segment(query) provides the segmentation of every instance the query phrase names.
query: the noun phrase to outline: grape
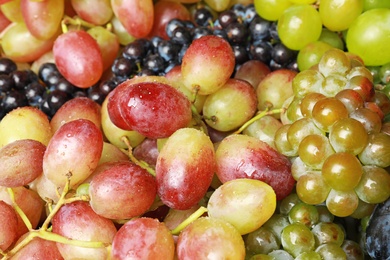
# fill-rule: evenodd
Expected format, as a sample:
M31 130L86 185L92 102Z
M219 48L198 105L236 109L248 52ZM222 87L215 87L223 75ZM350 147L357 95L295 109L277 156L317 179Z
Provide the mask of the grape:
M69 82L80 88L87 88L98 82L102 75L103 71L103 61L101 52L99 46L94 38L85 31L79 30L75 30L62 34L56 38L53 48L53 53L58 70Z
M119 43L124 46L134 41L136 38L128 33L126 29L115 15L114 15L110 21L113 27L112 31L118 38Z
M284 124L276 131L275 136L274 143L277 151L286 156L297 156L298 154L298 150L294 148L288 140L287 138L287 134L288 130L291 126L291 124Z
M218 12L221 12L227 9L230 3L230 0L205 0L205 3L209 6L214 10Z
M314 106L317 102L318 101L325 98L325 97L323 94L314 92L309 92L311 93L307 93L302 99L300 103L300 110L303 116L305 117L312 118L312 111Z
M361 180L355 189L358 196L361 200L367 203L377 204L383 202L390 197L390 176L388 172L382 168L375 166L363 166L363 174Z
M164 138L169 136L178 129L186 126L190 123L192 116L191 105L188 99L179 91L170 85L157 82L149 82L131 83L131 81L125 81L115 88L108 100L107 107L109 116L112 122L117 126L125 130L134 130L147 137L152 138Z
M356 91L352 89L343 89L335 95L335 98L341 101L344 105L348 111L350 113L364 106L364 101L361 95Z
M13 260L24 260L45 259L60 260L64 259L61 254L57 247L56 242L40 238L41 237L35 237L26 245L22 248L15 254L12 257ZM27 233L18 239L15 245L22 241L29 233Z
M74 0L70 0L72 6L74 10L80 18L90 23L97 25L103 25L110 21L111 17L113 16L113 12L111 7L110 0L96 1Z
M266 228L272 232L275 236L277 238L279 245L281 242L281 234L283 229L290 224L289 219L288 221L288 216L283 214L278 213L274 213L269 220L268 220L264 223L262 227Z
M113 240L111 252L111 259L126 259L130 258L135 259L173 259L175 251L174 241L172 235L164 223L159 222L157 219L143 217L128 221L122 226L119 229Z
M384 168L390 166L389 147L390 140L390 136L384 133L373 133L368 135L368 143L362 151L358 156L363 165L375 165Z
M331 31L325 28L323 28L320 36L319 41L326 43L335 48L337 48L343 50L345 49L343 38L340 36L338 32Z
M64 187L70 175L70 187L79 184L89 176L97 166L103 149L103 137L101 132L94 123L86 119L78 119L66 123L58 129L50 140L45 152L43 160L43 174L51 181L59 187Z
M292 86L294 94L294 96L301 98L304 98L308 93L319 92L320 92L321 87L325 80L323 76L316 70L304 70L297 74L292 81Z
M260 180L270 185L275 191L278 200L283 199L292 191L295 181L291 174L291 162L284 156L262 141L257 138L243 135L236 134L225 137L219 144L216 151L216 159L217 165L216 174L222 183L235 179L242 178L246 178Z
M22 22L23 20L23 16L20 8L21 0L15 0L13 1L2 1L2 4L0 5L2 13L6 16L6 18L13 22L17 22L15 23Z
M322 84L321 88L318 91L328 97L334 97L337 93L346 88L349 82L348 81L344 76L337 74L333 74L325 77Z
M208 213L209 217L221 219L233 225L241 235L247 234L257 229L265 223L272 215L275 211L276 207L276 195L271 186L259 180L243 179L236 179L226 182L218 187L211 196L207 205ZM235 209L234 213L231 209Z
M338 224L331 222L321 222L317 224L312 228L312 232L314 235L316 243L316 247L317 247L323 244L329 243L333 243L339 246L341 246L344 240L345 235L343 230Z
M199 209L201 207L198 205L194 205L196 206L189 208L191 209L183 210L179 210L171 208L169 208L168 212L164 218L163 221L167 227L171 230L173 230L177 227L184 221Z
M364 260L364 253L362 249L358 243L352 240L348 239L346 239L341 246L341 247L344 251L346 254L348 260Z
M296 260L320 260L322 259L320 255L316 252L312 251L308 251L304 252L298 255L295 259Z
M333 74L337 74L346 75L349 71L351 68L351 63L349 58L346 53L342 50L336 48L332 48L324 53L320 60L318 64L318 70L326 77Z
M322 131L315 125L312 119L308 118L301 118L292 123L287 132L287 139L288 141L291 145L295 149L299 150L299 146L302 141L309 135L321 135ZM313 166L311 165L309 164L309 166Z
M267 74L265 78L261 81L256 89L256 92L258 101L257 110L276 109L281 108L286 99L293 95L292 83L293 79L297 73L294 71L286 69L280 69Z
M74 120L84 118L82 119L87 119L94 123L98 128L101 128L101 106L97 103L86 97L76 97L63 104L60 108L54 115L50 121L50 124L52 128L53 133L57 131L61 126L67 122Z
M13 142L5 146L0 149L0 185L7 187L14 187L27 185L29 183L39 176L42 172L42 164L43 158L46 148L47 147L38 141L29 139L22 139Z
M225 40L217 36L210 35L194 40L185 53L182 60L181 71L183 79L183 83L188 89L201 95L207 95L213 93L224 85L231 76L234 70L235 58L233 51L229 43Z
M339 2L336 0L326 0L320 2L319 8L319 12L323 23L325 27L332 31L342 31L348 29L355 19L362 13L363 9L363 1L358 1L350 0Z
M321 169L325 160L329 156L334 153L334 149L331 145L328 138L326 136L319 134L310 134L303 138L299 144L298 149L298 154L301 160L309 167L316 169Z
M177 241L176 250L178 259L204 259L211 257L218 259L228 259L228 258L240 260L245 259L245 247L243 239L239 232L230 224L220 219L208 217L201 217L194 221L183 230L180 233Z
M314 171L309 171L299 177L297 181L296 188L296 192L299 197L303 202L314 205L319 204L325 202L326 199L331 189L327 183L324 180L320 172Z
M268 256L271 256L273 260L291 260L296 259L293 256L286 251L281 249L277 250L275 250L269 253Z
M111 244L117 231L116 227L112 221L96 214L89 205L89 203L84 201L75 201L62 206L52 219L52 232L73 240L92 241L98 241L104 243ZM57 247L64 259L78 258L87 259L107 259L108 255L108 252L106 248L89 248L72 245L57 243Z
M105 71L111 67L117 57L119 52L120 44L117 36L112 32L101 26L95 26L86 31L95 39L99 47L100 51L102 55L103 65L103 71Z
M197 204L206 193L211 183L215 169L215 156L214 147L209 137L199 130L192 128L183 128L178 130L170 136L157 157L156 170L157 192L162 201L168 206L172 208L185 210L190 208Z
M279 210L281 214L283 214L287 215L294 206L302 202L297 194L298 193L292 192L282 200L279 204Z
M257 120L244 129L243 134L255 137L265 142L272 147L276 149L274 141L276 131L282 126L282 124L279 120L274 117L270 115L267 115Z
M339 191L349 191L354 189L358 184L363 174L363 169L361 164L357 157L350 153L346 152L338 152L329 156L325 161L322 168L322 175L326 183L331 187Z
M45 53L51 50L58 33L54 34L51 38L44 40L39 39L33 36L28 29L24 22L19 22L8 28L4 33L2 37L2 48L4 55L16 62L33 62ZM24 43L26 42L30 43L27 45ZM18 1L12 1L13 3Z
M333 148L337 152L347 152L356 155L363 151L368 143L368 135L365 130L364 126L358 121L352 118L345 118L339 120L334 124L330 130L329 135L329 140Z
M280 1L276 0L254 0L254 5L258 14L263 18L270 21L277 21L285 10L290 6L292 5L291 1L285 0Z
M23 19L30 33L35 37L42 40L47 40L57 34L60 29L61 20L64 14L64 0L57 1L53 0L36 2L27 0L20 0L20 8L22 13Z
M267 228L262 226L256 230L248 234L245 238L245 243L247 255L267 254L271 252L280 248L280 242L276 236Z
M369 101L373 98L375 94L374 87L373 83L367 77L359 75L350 78L347 86L345 86L349 89L352 89L358 92L362 97L364 101Z
M280 39L284 45L293 50L299 50L311 42L317 41L321 35L322 27L322 23L320 15L316 9L309 5L292 5L285 10L280 17L278 21L278 25L277 29Z
M361 122L369 135L375 133L379 133L381 129L382 124L381 119L378 114L364 107L361 107L350 113L349 117L350 117L357 120ZM370 140L370 135L369 138Z
M332 189L331 190L326 200L326 205L330 212L334 215L340 217L345 217L350 215L357 209L358 205L359 198L358 197L354 190L350 191L339 191Z
M300 104L302 99L301 98L292 96L283 103L282 108L286 109L284 113L282 110L280 117L280 121L281 120L283 124L291 124L296 121L303 118L303 117Z
M313 107L312 114L313 120L317 127L326 132L330 132L329 131L334 123L343 118L348 118L348 112L346 108L342 102L337 99L333 97L328 97L323 99L318 100Z
M291 158L292 164L291 168L292 176L293 176L295 180L297 180L302 176L307 173L315 169L312 169L305 164L299 156L296 156Z
M234 78L245 80L247 81L256 89L261 81L265 78L265 76L271 72L270 68L264 63L258 60L249 60L241 65L237 70L234 75Z
M3 252L7 250L15 241L17 239L16 234L17 236L17 228L18 222L16 213L12 206L9 205L3 201L0 201L0 218L3 220L0 225L0 248Z
M319 39L319 40L312 42L309 43L300 49L298 53L297 58L298 67L301 73L307 70L313 66L319 63L320 60L324 53L328 50L332 48L333 47L329 44Z
M282 232L281 239L282 244L283 248L293 256L296 257L300 254L307 251L313 251L315 244L315 239L313 234L308 227L301 223L292 223L284 228Z
M140 38L145 37L151 32L154 20L154 11L153 0L111 0L111 6L113 11L115 15L126 30L130 35L136 38ZM134 19L135 16L138 19Z
M346 37L346 45L349 52L356 54L362 58L366 66L380 66L390 62L390 52L387 47L387 41L385 36L389 34L390 14L390 9L386 8L378 8L376 9L372 9L364 12L357 17L349 27Z
M90 199L90 204L92 208L97 214L110 219L129 219L140 215L146 212L150 207L154 201L157 191L157 187L156 182L153 176L139 166L127 161L115 163L103 171L93 177L90 183L89 193Z
M256 111L257 105L257 97L254 88L246 81L235 79L229 79L224 85L215 92L207 96L207 97L203 106L203 115L207 124L211 127L220 131L230 131L239 127L252 118Z
M47 145L52 136L52 132L51 128L50 123L46 115L40 110L36 108L32 107L20 107L9 112L0 122L0 147L2 147L17 140L24 139L30 139L38 141L45 145Z
M302 202L295 205L291 208L288 214L289 222L292 223L299 223L303 224L309 228L311 229L314 225L318 223L319 219L319 214L316 207L314 205L310 205Z
M315 251L316 252L320 255L322 259L342 260L345 260L346 258L346 254L341 247L336 244L332 243L326 243L328 244L323 244L316 248Z

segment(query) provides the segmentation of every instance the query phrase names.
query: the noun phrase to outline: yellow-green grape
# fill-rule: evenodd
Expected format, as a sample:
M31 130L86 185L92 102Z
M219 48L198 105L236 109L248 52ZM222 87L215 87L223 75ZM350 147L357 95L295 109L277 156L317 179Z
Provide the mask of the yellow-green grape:
M364 127L360 122L355 119L351 118L344 118L337 121L331 128L329 134L329 141L333 148L337 152L347 152L356 155L360 153L366 146L368 142L368 135Z
M269 220L264 223L262 227L266 228L272 232L278 240L278 241L280 245L281 238L281 234L283 229L290 224L289 219L288 221L288 216L283 214L278 213L274 213Z
M312 231L314 235L316 243L316 247L317 247L323 244L329 243L333 243L339 246L341 246L344 240L345 236L344 230L337 224L333 222L321 222L317 224L312 228Z
M336 190L341 191L349 191L354 189L358 184L363 174L363 169L361 164L357 157L350 153L344 152L338 152L340 153L335 153L329 156L325 161L322 168L322 175L326 183L331 187Z
M363 0L363 10L364 12L368 10L379 8L390 8L390 1L386 0Z
M311 228L316 224L318 223L319 219L319 214L316 207L312 205L302 202L297 204L292 208L291 209L288 215L290 223L299 223L303 224L309 228Z
M292 147L296 147L295 149L299 150L299 146L302 140L309 135L316 134L320 135L323 133L315 124L312 119L308 118L302 118L292 123L287 132L287 138Z
M298 255L295 259L296 260L322 260L321 256L316 252L314 251L306 251L308 252L304 252Z
M333 47L328 43L320 40L321 38L319 40L309 43L299 50L297 57L297 61L299 70L302 72L309 69L310 68L319 63L319 62L321 58L325 52Z
M289 1L295 4L312 4L316 2L316 0L291 0Z
M282 124L279 120L274 117L270 115L267 115L257 120L244 129L243 134L255 137L265 142L274 148L276 148L275 146L274 139L276 131L282 126Z
M303 116L305 117L312 118L312 111L315 104L320 100L326 98L324 95L316 92L311 92L313 93L309 93L302 98L300 105L300 110Z
M271 231L266 227L263 226L248 234L245 238L246 251L248 255L265 254L267 254L271 252L280 248L280 240L276 237L272 231Z
M308 204L314 205L319 204L325 202L329 193L331 189L329 185L324 181L320 171L309 171L298 179L296 186L296 192L302 201Z
M288 215L288 214L292 208L293 207L297 204L302 202L298 196L295 192L294 192L290 194L281 201L280 200L279 207L279 212L282 214Z
M323 135L316 134L312 134L305 137L300 143L298 149L298 154L302 161L309 167L315 169L321 169L325 160L332 154L335 152L332 147L327 137Z
M327 243L329 244L323 244L316 248L315 251L316 252L321 256L321 259L343 260L347 259L346 253L344 251L341 247L337 245L332 243Z
M292 223L283 229L281 239L282 245L285 250L290 253L293 257L297 257L300 254L306 251L313 251L315 246L315 239L313 234L309 228L305 225L301 223Z
M292 5L291 1L287 0L255 0L254 3L255 8L259 16L267 20L272 21L277 21L285 10Z
M225 10L229 7L230 0L205 0L205 3L209 6L214 10L218 12L221 12Z
M317 209L317 210L319 213L319 222L333 222L335 217L329 210L326 205L322 204L318 205L316 205Z
M296 181L302 176L306 174L309 171L313 170L304 163L299 156L297 156L291 158L292 164L291 169L291 173L293 177Z
M297 156L298 152L296 147L295 149L288 140L287 137L287 132L291 125L289 124L285 124L282 126L276 131L274 143L277 150L277 151L286 156Z
M294 78L292 82L292 86L293 92L296 97L302 98L307 94L313 92L319 92L324 80L324 78L321 73L320 73L316 70L304 70L297 74Z
M363 165L375 165L384 168L390 166L390 136L384 133L374 133L369 135L368 144L358 156Z
M337 73L342 75L346 75L348 73L351 68L351 63L349 58L344 51L341 50L336 48L332 48L324 53L319 62L318 67L319 70L325 77L334 73Z
M339 191L332 189L329 194L326 200L326 205L329 210L334 216L341 217L346 217L354 213L358 206L359 200L358 196L354 190L348 191Z
M354 68L353 66L346 76L347 79L351 79L355 77L356 76L362 76L368 78L372 83L374 80L373 76L371 72L367 67L363 66L355 66Z
M390 50L388 47L388 36L390 33L390 8L378 8L366 11L358 16L349 27L346 37L346 46L349 51L361 57L366 66L380 66L390 62Z
M337 48L341 50L343 50L345 46L344 47L344 42L342 38L338 32L331 31L325 28L323 28L320 36L319 41L326 43L335 48Z
M319 91L321 93L328 97L334 97L337 93L346 88L348 81L346 77L342 75L338 74L332 74L325 77L321 87Z
M319 12L322 20L325 27L332 31L342 31L348 29L352 23L361 13L363 9L363 0L346 0L342 1L336 0L321 0L319 7Z
M315 124L323 131L328 132L334 123L343 118L347 118L349 113L343 103L339 100L335 98L331 97L327 97L316 102L313 108L312 113L312 117Z
M322 28L322 23L321 18L318 12L315 8L310 5L293 5L286 9L280 17L278 23L278 27L277 31L282 42L289 48L293 50L300 50L309 43L313 42L318 40L321 34Z
M300 109L301 98L297 97L294 96L291 101L288 105L284 115L286 117L285 121L286 120L290 123L292 123L298 120L299 119L303 118L303 116ZM283 119L281 115L281 120ZM283 120L282 123L284 123ZM284 105L283 107L285 107Z
M390 197L390 175L385 169L375 166L363 166L363 174L361 180L355 189L356 193L361 200L367 203L380 203L384 201Z
M366 217L370 217L374 210L377 204L372 203L368 203L363 201L359 198L359 201L357 209L355 210L353 214L350 215L350 217L357 219L362 219ZM357 193L359 197L359 193L357 191Z

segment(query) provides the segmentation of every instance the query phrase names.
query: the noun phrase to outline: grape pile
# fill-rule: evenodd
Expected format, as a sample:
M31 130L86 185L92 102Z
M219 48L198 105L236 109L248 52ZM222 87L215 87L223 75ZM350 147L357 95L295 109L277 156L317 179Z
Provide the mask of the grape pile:
M13 0L0 2L0 29L2 33L0 65L0 239L0 259L24 259L31 256L54 259L242 259L388 259L388 231L390 191L389 121L390 109L390 58L386 35L390 33L390 7L387 2L375 0L344 1L328 0L184 0L178 1L154 0L48 0L42 1Z

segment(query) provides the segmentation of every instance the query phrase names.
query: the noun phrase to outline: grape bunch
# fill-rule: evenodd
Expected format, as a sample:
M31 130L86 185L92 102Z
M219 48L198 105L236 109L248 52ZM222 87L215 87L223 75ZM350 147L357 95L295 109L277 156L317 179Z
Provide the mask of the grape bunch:
M360 208L372 208L365 205L384 202L390 195L390 176L386 170L390 163L388 155L389 136L382 131L382 120L389 112L389 98L384 94L374 90L373 78L370 72L356 57L350 56L338 49L331 49L324 54L316 67L298 73L292 82L294 96L287 101L288 105L282 117L284 124L275 134L275 145L280 152L293 158L292 173L297 182L296 191L301 200L310 204L320 204L325 202L331 213L339 217L351 215Z

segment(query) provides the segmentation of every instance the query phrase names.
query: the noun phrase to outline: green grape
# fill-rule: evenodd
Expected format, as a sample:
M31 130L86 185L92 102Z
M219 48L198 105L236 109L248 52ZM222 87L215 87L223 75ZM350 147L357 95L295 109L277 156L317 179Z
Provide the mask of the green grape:
M280 242L279 240L268 228L264 227L260 227L260 228L248 234L247 235L245 239L246 250L247 254L251 255L262 254L267 254L271 252L280 248Z
M390 82L390 62L381 66L379 70L379 74L378 75L382 83L385 84L389 82Z
M317 209L317 210L319 213L319 222L333 222L334 220L334 216L329 210L326 205L316 205Z
M279 212L282 214L288 215L288 214L293 207L297 204L302 202L296 193L291 193L281 201L280 200L279 207Z
M363 11L365 11L378 8L390 8L390 1L386 0L363 0Z
M276 131L275 136L274 143L276 148L278 152L286 156L296 156L297 154L297 149L294 148L290 143L287 138L287 132L291 125L289 124L284 124Z
M376 204L364 202L359 198L359 201L357 209L349 216L355 219L361 219L363 218L371 215L375 208ZM359 196L359 194L360 193L356 192L358 195Z
M277 21L285 10L292 5L291 1L287 0L254 0L254 6L259 16L267 20L272 21Z
M255 137L265 142L274 148L276 148L275 146L274 139L276 131L282 126L282 124L279 120L274 117L270 115L267 115L257 120L244 129L243 134Z
M384 133L372 133L374 134L369 134L368 139L368 144L358 156L363 165L374 165L385 168L390 166L390 136Z
M367 133L369 134L369 140L371 134L379 133L381 129L382 125L382 121L379 115L375 112L367 108L363 107L361 107L350 113L350 117L355 119L361 122L365 128Z
M315 169L321 169L323 164L327 157L334 153L334 151L327 137L323 135L317 134L310 134L303 139L300 143L298 149L298 154L302 161L309 167Z
M334 97L337 93L346 88L348 81L346 77L342 75L336 74L332 74L325 77L322 85L319 92L323 94L328 97Z
M337 48L341 50L344 50L344 43L342 38L339 34L338 32L331 31L325 28L323 28L320 36L319 41L326 43L335 48Z
M316 0L291 0L289 1L295 4L312 4L316 2Z
M341 246L344 240L345 236L344 231L338 224L331 222L320 222L312 228L312 232L314 235L316 243L316 247L326 243L333 243L339 246Z
M360 153L366 146L368 142L368 135L364 127L360 122L355 119L351 118L344 118L339 120L334 124L330 130L329 135L329 141L333 148L337 152L347 152L356 155Z
M350 80L356 76L361 76L365 77L371 81L372 82L374 82L374 77L369 69L364 66L355 66L351 68L351 69L346 76L346 78Z
M304 163L299 156L297 156L291 158L292 164L291 169L291 173L293 177L297 182L299 178L307 173L312 170L313 170Z
M313 234L309 228L305 225L301 223L292 223L283 229L281 239L282 244L283 248L293 256L296 257L300 254L309 251L313 251L315 247L315 239Z
M321 58L318 64L318 68L319 70L325 77L334 73L345 75L348 73L351 68L351 63L349 58L345 52L341 50L336 48L332 48L324 53L324 54Z
M364 101L361 95L356 91L352 89L344 89L335 95L335 98L341 101L344 105L349 113L351 113L359 108L363 107L364 103Z
M213 10L218 11L216 12L221 12L225 10L229 7L230 0L205 0L205 3Z
M290 223L299 223L303 224L309 228L313 227L317 222L318 224L319 216L317 209L314 205L310 205L302 202L295 205L290 211L288 215Z
M264 223L262 227L266 228L271 231L278 240L279 245L281 241L281 234L283 229L290 224L289 219L288 221L288 216L283 214L276 213L271 216L271 217L268 221Z
M325 202L326 199L331 189L328 184L325 183L321 174L321 172L317 171L310 171L300 177L297 182L296 187L296 192L301 200L306 203L314 205L319 204Z
M301 114L300 106L301 98L293 96L291 102L287 107L287 109L285 113L286 118L287 118L289 123L292 123L303 117L302 112ZM283 124L283 121L282 122Z
M355 191L347 191L345 192L332 189L329 194L326 200L326 205L330 212L334 215L338 217L345 217L350 215L357 209L358 205L359 199Z
M292 50L299 50L311 42L317 41L321 34L322 28L322 23L321 18L319 14L315 8L309 5L293 5L286 9L280 17L278 22L278 26L277 30L282 43Z
M324 77L316 70L304 70L297 74L292 81L292 86L294 95L297 97L301 98L305 96L307 94L313 92L319 92L324 80Z
M342 31L348 29L352 23L361 13L363 9L363 0L347 0L343 1L333 0L321 0L319 7L319 12L322 20L325 27L332 31Z
M322 168L322 175L326 183L331 187L336 190L341 191L349 191L354 189L358 184L363 174L363 168L360 162L357 157L350 153L346 152L338 152L340 153L335 153L329 156L325 161Z
M309 43L299 50L297 57L297 62L299 70L302 72L311 68L315 65L318 64L321 58L325 52L333 47L328 43L324 41L320 39L316 41L312 42Z
M312 111L315 104L320 100L326 98L323 94L312 92L313 93L309 93L304 97L302 99L300 105L300 110L303 116L305 117L312 118Z
M341 247L346 254L347 258L347 259L354 260L364 260L364 254L363 250L360 245L356 242L352 240L348 239L346 239L341 246Z
M382 66L366 66L366 67L371 73L373 77L373 82L376 84L382 83L380 78L379 75L379 71L381 67Z
M344 105L341 101L332 97L328 97L317 101L313 107L312 113L312 117L315 124L321 129L326 132L328 132L334 123L343 118L348 118L348 111Z
M361 180L355 189L358 196L361 200L367 203L372 203L376 204L384 201L390 197L390 175L385 169L375 166L363 166L363 174Z
M312 251L308 252L304 252L299 255L294 259L296 260L322 260L321 256L316 252Z
M257 254L252 256L248 259L251 260L275 260L275 258L271 256L264 254Z
M287 132L287 138L291 145L297 149L298 149L299 145L303 139L309 135L316 134L321 135L322 131L316 126L312 119L308 118L302 118L292 123Z
M390 33L390 9L386 8L380 8L376 9L372 9L365 12L360 15L355 20L349 27L346 37L346 46L349 52L356 54L362 58L366 66L380 66L390 62L390 50L388 47L388 36Z
M331 243L327 244L323 244L316 248L315 252L316 252L320 255L322 259L342 260L346 260L346 254L343 249L339 246L335 244Z
M274 260L292 260L294 259L293 256L286 251L281 249L277 250L275 250L268 254L268 255L273 257Z

